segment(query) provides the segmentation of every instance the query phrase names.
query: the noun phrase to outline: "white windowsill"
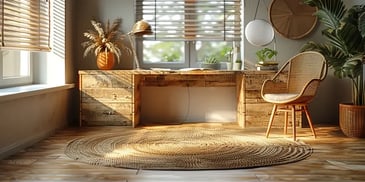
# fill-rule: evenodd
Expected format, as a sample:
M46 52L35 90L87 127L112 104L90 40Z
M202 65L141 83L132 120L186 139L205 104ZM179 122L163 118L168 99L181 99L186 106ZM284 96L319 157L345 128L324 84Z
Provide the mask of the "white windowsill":
M34 84L32 85L20 86L0 89L0 102L17 99L21 98L26 97L44 94L62 90L70 89L75 87L75 84L65 84L59 85L39 84Z

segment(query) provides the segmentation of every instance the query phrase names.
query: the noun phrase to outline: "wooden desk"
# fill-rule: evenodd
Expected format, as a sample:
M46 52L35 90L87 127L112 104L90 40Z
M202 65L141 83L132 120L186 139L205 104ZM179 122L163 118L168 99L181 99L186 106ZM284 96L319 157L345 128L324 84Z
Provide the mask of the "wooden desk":
M138 126L140 119L141 103L141 92L140 90L142 86L158 86L163 87L170 86L193 87L236 87L237 111L236 121L240 127L266 127L270 116L272 105L263 101L260 95L261 86L264 80L272 77L275 72L267 71L172 71L133 70L111 70L107 71L97 70L83 70L79 71L80 109L80 125L109 125ZM298 117L298 126L301 126L301 117ZM281 122L276 122L274 127L278 127Z

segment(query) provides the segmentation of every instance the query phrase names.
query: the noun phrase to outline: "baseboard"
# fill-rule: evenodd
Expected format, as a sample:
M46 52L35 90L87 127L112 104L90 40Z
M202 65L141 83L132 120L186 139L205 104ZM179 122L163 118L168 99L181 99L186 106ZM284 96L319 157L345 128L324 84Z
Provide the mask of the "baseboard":
M55 130L51 130L51 131L41 133L37 135L33 135L15 143L11 145L4 147L0 148L0 160L8 157L15 154L20 151L35 144L36 143L50 136L55 133Z

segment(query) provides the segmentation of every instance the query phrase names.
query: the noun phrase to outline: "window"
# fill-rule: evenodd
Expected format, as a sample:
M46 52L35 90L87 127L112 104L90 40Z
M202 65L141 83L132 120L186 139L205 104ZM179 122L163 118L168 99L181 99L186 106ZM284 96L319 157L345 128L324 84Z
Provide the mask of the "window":
M0 80L0 83L1 87L10 86L21 85L29 83L32 83L32 68L30 56L30 52L28 51L18 51L2 50L4 51L0 51L0 65L1 67L0 72L2 76Z
M170 68L197 67L199 62L203 60L205 56L215 56L218 60L225 61L226 57L223 51L227 48L239 43L241 39L241 0L174 0L170 1L158 0L137 0L136 5L136 14L137 20L143 19L151 24L154 33L151 35L144 36L143 40L137 40L138 47L142 47L143 43L143 49L138 49L140 58L144 61L141 63L142 67L166 67Z
M1 43L0 58L0 87L5 87L28 84L32 83L32 63L31 59L32 55L32 51L50 51L50 11L49 0L0 0L0 9L1 13L0 24L0 39Z

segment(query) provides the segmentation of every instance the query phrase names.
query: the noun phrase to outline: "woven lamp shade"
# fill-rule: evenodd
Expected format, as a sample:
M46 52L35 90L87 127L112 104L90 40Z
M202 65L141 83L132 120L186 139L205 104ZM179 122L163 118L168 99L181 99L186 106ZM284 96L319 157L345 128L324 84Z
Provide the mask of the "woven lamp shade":
M302 38L307 35L313 30L317 23L317 17L313 15L317 9L303 3L303 0L273 0L270 6L269 13L269 18L272 25L276 32L277 32L284 37L291 39L298 39Z

